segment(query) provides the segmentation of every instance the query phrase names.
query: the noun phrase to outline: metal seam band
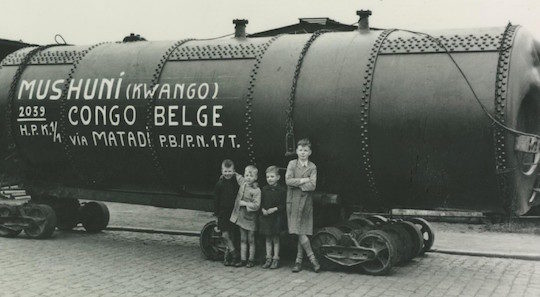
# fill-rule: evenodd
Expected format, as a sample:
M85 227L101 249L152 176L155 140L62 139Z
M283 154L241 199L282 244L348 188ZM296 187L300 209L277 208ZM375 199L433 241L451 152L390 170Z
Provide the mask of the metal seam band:
M75 59L71 67L64 85L60 99L60 117L59 124L60 136L63 140L64 151L69 163L72 167L77 176L82 180L90 184L97 181L97 178L93 175L96 180L92 180L81 171L76 163L75 159L72 154L71 149L72 146L70 145L68 137L66 136L67 130L66 132L67 103L67 94L76 69L77 69L78 65L86 55L89 52L99 46L106 44L111 42L102 42L93 45L82 51L80 56ZM100 180L104 178L104 175L99 177Z
M278 35L273 37L261 46L261 50L257 53L255 58L256 60L250 72L250 79L248 85L248 92L246 96L246 100L245 119L244 118L246 137L246 142L248 153L249 161L251 165L256 165L256 161L255 157L253 136L252 127L252 106L253 96L257 74L263 57L266 51L275 40L282 35Z
M374 198L379 198L379 193L376 184L372 164L372 159L369 147L369 120L371 92L376 63L382 45L386 39L392 32L396 31L396 29L389 29L382 32L375 41L373 45L365 68L364 81L361 87L362 88L361 105L361 130L360 135L362 139L361 148L362 159L364 168L368 182L369 187Z
M158 142L154 132L155 132L154 127L155 129L153 118L153 111L156 101L156 91L147 103L147 108L146 129L150 136L150 140L151 142L149 146L151 155L155 169L162 180L166 180L174 187L175 183L170 176L166 175L159 157L157 149L154 144ZM165 51L163 55L155 69L151 82L150 89L152 89L158 84L162 74L164 67L172 53L179 47L190 41L196 40L192 38L188 38L176 42Z
M26 158L19 152L18 147L15 136L13 132L13 111L14 99L16 91L16 88L23 73L29 64L28 64L33 56L44 50L59 45L55 44L40 46L33 49L26 54L24 58L19 65L13 77L10 87L8 95L8 102L6 110L6 127L7 137L9 142L8 147L9 156L15 155L14 156L22 159L26 162L28 162Z
M495 83L495 93L494 110L495 116L500 122L505 123L505 114L507 102L508 81L508 77L510 66L510 53L515 33L517 26L513 26L508 24L503 34L500 44ZM508 174L510 173L507 167L507 160L505 150L505 131L499 126L494 127L493 136L495 147L495 169L497 173L497 182L501 200L507 212L510 213L515 209L515 202L510 196Z

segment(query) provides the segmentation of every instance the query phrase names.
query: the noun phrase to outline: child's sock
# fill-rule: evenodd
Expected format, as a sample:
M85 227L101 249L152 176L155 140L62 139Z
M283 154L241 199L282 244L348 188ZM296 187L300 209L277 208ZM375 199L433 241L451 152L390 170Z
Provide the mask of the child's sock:
M266 259L272 258L272 244L271 239L270 241L267 237L266 242Z
M241 259L242 261L246 261L247 257L247 243L242 243L240 244L241 250Z
M276 236L273 241L273 246L274 258L275 258L279 259L280 245L279 240L279 236Z
M297 256L295 262L298 263L302 263L303 257L303 248L300 242L301 241L298 241L297 250Z
M309 240L305 240L301 242L302 249L303 248L305 251L307 256L313 255L313 253Z
M250 243L249 246L249 259L250 261L254 261L255 257L255 243Z

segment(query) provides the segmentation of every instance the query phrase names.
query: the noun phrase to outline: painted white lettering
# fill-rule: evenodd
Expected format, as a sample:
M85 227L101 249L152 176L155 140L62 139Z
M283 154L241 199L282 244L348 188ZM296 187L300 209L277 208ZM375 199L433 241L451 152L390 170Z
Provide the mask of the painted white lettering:
M116 112L114 112L118 109L118 105L115 105L111 107L109 113L109 122L114 126L118 126L120 122L120 115Z
M199 99L206 99L206 98L208 95L209 91L209 87L208 83L202 83L199 87L197 92Z
M187 99L192 99L194 98L196 93L196 88L195 90L196 85L197 84L193 83L189 85L187 91Z
M93 131L92 133L92 137L94 145L94 146L98 146L101 143L108 145L105 132L97 132Z
M111 132L108 133L108 138L109 146L118 146L118 144L116 140L115 133L111 131Z
M106 99L111 99L111 96L114 83L115 79L102 79L101 82L98 97L98 99L103 99L103 93L106 92L105 100Z
M168 84L163 84L160 91L159 95L159 99L169 99L170 97L170 85Z
M151 88L147 88L147 84L144 84L144 99L153 98L156 91L159 87L159 84L157 84L153 87Z
M124 76L125 72L121 72L120 74L120 78L119 78L117 83L115 95L115 99L119 99L120 89L121 89L122 81L123 81L122 76Z
M219 85L218 83L214 83L214 93L212 97L212 99L216 99L218 95Z
M50 94L52 95L48 98L51 100L56 100L60 99L62 92L62 91L58 86L59 84L63 84L65 82L64 79L61 79L54 81L52 85L52 91L54 95Z
M206 127L208 123L208 116L206 113L202 113L201 115L201 112L206 110L207 108L207 106L205 105L201 105L203 106L200 106L197 112L197 121L199 125L199 126Z
M81 121L81 123L84 125L89 125L92 119L92 114L91 110L89 106L82 106L80 109L79 113Z
M136 147L137 145L137 141L135 137L134 133L130 132L128 132L128 145L131 147Z
M154 125L157 126L163 126L165 123L165 107L163 106L154 106Z
M98 81L97 77L96 79L93 80L93 82L91 92L89 94L90 84L92 80L93 79L86 79L85 87L84 88L83 97L85 100L89 100L94 99L97 87Z
M163 147L167 139L168 138L164 135L161 135L160 133L159 137L160 147Z
M176 115L175 111L178 110L178 106L176 105L170 105L168 111L169 115L168 116L168 125L171 126L177 126L180 124L174 119L176 116Z
M129 105L124 108L123 117L127 125L131 125L130 126L134 124L136 120L136 111L134 106L130 105Z
M78 124L78 120L73 119L72 115L75 113L76 115L78 112L78 107L76 106L71 106L68 112L68 118L71 125L76 125Z
M215 126L222 126L222 123L220 122L218 122L218 118L220 118L220 113L219 115L218 110L220 110L224 107L221 105L216 105L214 106L213 107L213 116L212 125Z
M182 109L182 125L185 126L192 126L193 124L192 122L187 120L186 115L186 109L185 105Z
M79 85L75 86L75 81L77 80L71 80L70 85L68 90L67 99L71 99L73 91L74 93L75 91L75 99L79 99L82 83L83 80L81 79L78 80L78 84Z
M141 94L142 90L141 90L144 84L135 84L133 88L132 97L134 99L139 99L141 98Z
M39 80L39 81L36 94L36 99L41 100L46 98L50 83L50 80L46 80L46 83L44 88L42 88L43 82L43 80Z
M179 83L175 84L173 98L178 99L183 99L184 87L186 86L182 83L183 84L177 84ZM179 95L178 97L178 93L179 91Z
M145 133L140 131L137 131L137 138L140 147L146 147L147 145L147 141Z
M25 80L22 80L22 81L19 88L18 99L21 99L22 94L23 90L25 90L29 92L28 99L32 99L32 98L34 91L35 84L35 80L33 80L29 82Z
M107 121L107 111L106 106L95 106L94 118L95 124L95 125L99 125L100 120L98 119L101 119L101 123L102 123L105 125Z

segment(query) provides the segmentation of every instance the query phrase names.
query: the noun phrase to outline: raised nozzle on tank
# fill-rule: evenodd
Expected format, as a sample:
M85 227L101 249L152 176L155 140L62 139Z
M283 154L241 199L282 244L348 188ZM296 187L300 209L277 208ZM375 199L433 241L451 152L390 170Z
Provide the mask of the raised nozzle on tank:
M131 34L125 37L124 36L123 42L129 42L142 41L146 41L146 39L139 34L131 33L129 33Z
M234 19L233 22L234 25L235 23L235 38L246 38L246 24L248 24L248 20L244 19Z
M360 10L355 13L359 16L358 29L360 32L365 33L369 32L369 17L372 13L371 10Z

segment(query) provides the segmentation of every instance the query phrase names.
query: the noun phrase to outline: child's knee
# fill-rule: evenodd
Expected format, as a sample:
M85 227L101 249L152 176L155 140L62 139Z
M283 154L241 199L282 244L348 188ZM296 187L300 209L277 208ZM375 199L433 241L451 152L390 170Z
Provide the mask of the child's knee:
M254 231L248 231L248 240L250 244L255 242L255 238Z

